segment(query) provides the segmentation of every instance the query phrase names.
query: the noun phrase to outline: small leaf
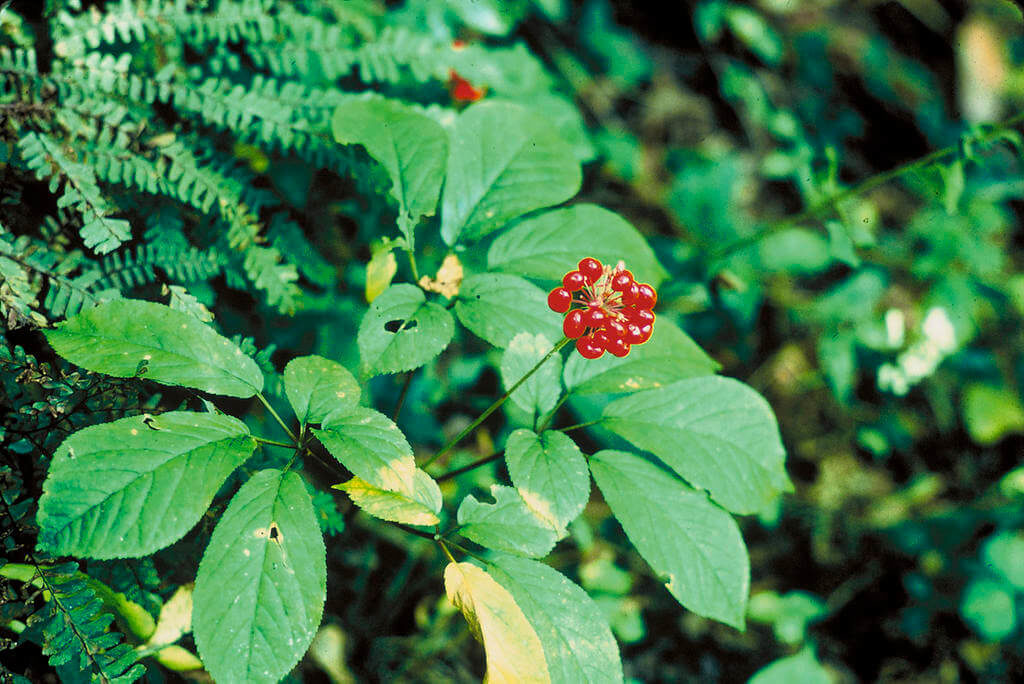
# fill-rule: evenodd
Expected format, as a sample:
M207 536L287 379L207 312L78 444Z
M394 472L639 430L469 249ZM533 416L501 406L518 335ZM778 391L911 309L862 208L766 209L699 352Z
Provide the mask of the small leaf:
M409 493L413 491L416 467L412 450L404 436L395 423L379 412L365 407L357 407L353 409L334 413L325 419L321 429L313 429L314 434L331 454L358 478L373 486L386 490Z
M543 335L550 340L559 340L562 336L560 316L548 308L546 293L536 286L519 277L502 274L479 274L468 277L463 283L455 308L456 313L461 323L475 334L497 347L505 349L517 333L524 332Z
M707 355L689 336L667 319L661 317L655 322L653 335L647 343L633 346L628 356L620 358L607 354L598 359L587 360L578 354L572 354L566 363L563 375L566 387L576 394L603 392L615 393L630 392L661 387L682 379L714 374L720 367L718 363Z
M397 271L397 261L392 248L382 248L374 251L366 269L365 296L367 302L372 302L389 287Z
M982 557L986 565L998 574L1010 584L1019 591L1024 592L1024 535L1016 532L1005 531L992 536L985 543L982 550Z
M554 354L518 388L510 397L513 403L531 415L543 413L553 408L561 395L560 379L562 362L561 356ZM519 333L511 341L502 357L500 369L504 387L509 389L532 369L552 349L552 345L542 334Z
M806 647L796 654L776 660L765 667L757 671L747 684L791 684L795 682L802 684L832 684L836 681L817 659L812 648Z
M962 404L963 417L968 433L976 443L987 446L996 444L1007 435L1024 432L1024 406L1016 394L1005 388L976 382L968 385L965 389Z
M40 527L39 545L57 555L71 555L101 559L146 556L180 539L199 521L228 475L250 457L256 445L244 423L230 416L177 411L154 416L135 416L81 429L67 438L55 452L40 500L37 521Z
M484 682L491 684L542 684L551 681L540 640L511 594L482 569L469 563L453 563L446 567L444 575L446 593L449 599L465 616L472 634L484 647L487 659L487 670Z
M450 313L444 308L435 303L427 302L421 289L409 284L397 284L390 287L374 300L361 322L357 339L364 367L371 373L394 373L412 369L423 365L441 353L448 346L454 332L454 323Z
M511 434L506 442L505 457L511 479L526 505L539 517L557 529L562 529L581 513L590 497L590 480L586 462L579 448L571 438L561 432L548 430L539 435L530 430L518 429Z
M853 395L857 369L856 348L856 336L853 332L837 331L826 331L818 337L817 352L819 364L824 372L829 385L838 401L844 404L848 404Z
M56 352L69 361L88 370L122 378L134 377L142 370L145 378L162 384L189 387L212 393L243 398L252 396L263 388L263 375L253 360L244 354L238 346L192 316L159 304L138 300L115 300L86 310L46 332L47 339Z
M277 682L295 666L310 644L321 621L326 594L326 551L308 491L297 473L274 470L264 470L257 473L235 494L214 530L198 569L195 586L193 624L195 640L205 668L217 682Z
M444 175L444 166L448 145L446 132L437 122L412 110L399 102L374 96L366 99L351 98L335 109L332 125L334 137L341 144L362 144L369 154L383 166L392 181L391 193L399 205L399 226L410 248L414 246L414 227L421 217L434 215Z
M457 515L459 533L485 547L525 556L540 557L546 555L554 546L556 539L555 529L532 513L515 489L496 484L491 486L491 495L495 500L494 504L481 503L471 495L466 496L459 507Z
M510 593L535 631L541 643L551 680L554 684L574 684L585 681L589 684L623 682L623 676L618 647L604 615L588 594L557 571L540 562L496 553L489 561L489 574Z
M356 505L370 515L385 520L419 526L433 526L441 523L438 515L442 506L442 496L436 481L421 469L416 469L414 476L414 485L411 492L388 491L372 485L357 477L332 487L345 491Z
M988 641L999 641L1009 636L1016 630L1018 623L1015 597L1011 586L1001 581L985 578L975 578L968 583L961 600L960 611L965 621L980 635Z
M591 472L606 501L634 546L655 571L667 579L666 587L681 604L696 613L742 629L749 586L749 561L746 548L735 521L723 510L709 501L705 493L696 491L665 471L635 455L624 452L605 450L593 455L590 460Z
M342 412L358 405L361 392L360 386L350 372L338 363L319 356L311 355L292 359L285 368L283 375L285 392L300 424L320 423L331 413L337 411Z
M580 166L573 156L573 150L552 130L547 121L517 104L484 102L472 106L460 115L452 132L442 204L443 208L441 234L447 245L477 240L506 225L509 221L530 211L564 202L579 190L582 178Z
M558 281L584 257L591 256L606 264L615 265L620 259L639 281L657 285L663 281L667 274L642 235L618 214L593 204L578 204L570 207L549 211L521 221L494 240L488 252L488 265L490 269L526 276Z
M746 514L764 511L783 491L790 491L792 486L784 468L785 452L771 408L763 398L747 385L730 378L709 376L680 381L666 387L638 393L613 402L605 408L603 425L624 437L638 447L652 452L695 487L708 490L715 501L731 511Z

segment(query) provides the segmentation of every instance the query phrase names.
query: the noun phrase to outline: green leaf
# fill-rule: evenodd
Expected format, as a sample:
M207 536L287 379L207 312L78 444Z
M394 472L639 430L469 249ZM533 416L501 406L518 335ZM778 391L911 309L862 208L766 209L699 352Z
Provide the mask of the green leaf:
M423 365L441 353L450 342L454 331L454 322L449 312L438 304L426 301L423 291L414 285L398 284L390 287L372 302L360 325L357 338L364 367L370 373L394 373L413 369Z
M695 487L708 490L716 502L735 513L755 513L765 510L783 492L792 488L784 467L785 452L771 408L763 398L747 385L730 378L708 376L681 381L660 389L651 390L625 397L609 404L604 411L604 425L639 447L655 454Z
M810 647L806 647L796 654L774 661L754 674L747 684L791 684L795 682L802 684L833 684L835 680L826 668L821 665Z
M341 144L362 144L369 154L385 168L392 182L391 194L399 204L399 226L410 247L414 246L414 228L420 217L434 215L444 174L444 161L447 155L448 142L446 133L438 123L398 102L374 96L367 99L348 99L335 110L332 122L333 136Z
M1021 533L1005 531L990 537L985 543L982 550L982 555L985 565L996 572L1011 585L1019 591L1024 592L1024 537Z
M546 120L517 105L483 102L470 107L459 116L452 132L442 204L443 208L441 234L447 244L477 240L501 228L511 220L533 210L560 203L575 195L581 186L582 173L571 148L559 137Z
M560 379L562 364L561 356L554 354L513 393L510 398L514 404L532 415L546 412L553 408L561 395ZM500 368L503 384L507 390L523 377L552 349L552 345L544 335L533 335L529 333L519 333L512 339L502 357Z
M532 513L515 489L497 484L491 486L491 495L495 500L494 504L481 503L470 494L460 504L457 514L459 533L485 547L516 554L537 557L545 556L554 546L556 539L555 529Z
M974 441L983 445L994 445L1009 434L1024 432L1024 407L1015 393L1005 388L981 383L972 383L965 388L962 406L964 421L968 432Z
M442 496L436 481L421 469L416 469L414 476L414 483L411 492L388 491L372 485L357 477L332 487L345 491L356 505L370 515L385 520L418 526L433 526L441 523L438 515L442 506Z
M55 554L99 558L138 557L148 555L180 539L199 521L227 476L250 457L256 445L244 423L230 416L178 411L152 416L135 416L82 429L69 436L55 452L40 500L37 521L40 527L39 546Z
M979 634L985 639L991 641L998 641L1007 637L1015 631L1018 622L1015 599L1010 586L1004 582L983 578L972 580L967 586L961 601L960 610L965 621Z
M593 455L590 460L591 472L606 501L634 546L657 573L667 579L666 587L680 603L695 613L742 629L749 586L749 558L738 527L730 515L709 501L705 493L694 490L662 469L630 453L606 450Z
M689 336L670 321L662 317L655 321L653 335L647 343L633 346L628 356L620 358L607 354L598 359L588 360L576 354L571 354L565 365L563 376L566 387L575 394L582 394L602 392L619 393L662 387L682 379L713 374L720 368L719 364L705 353Z
M573 270L582 258L592 256L605 264L614 265L621 259L639 281L648 282L656 286L667 276L644 237L630 224L617 214L594 204L578 204L570 207L549 211L519 222L513 228L496 238L488 252L488 268L526 276L560 281L566 272Z
M852 399L857 370L856 347L856 335L851 331L826 331L818 339L817 352L819 363L824 372L829 385L838 400L846 405Z
M590 481L586 462L579 448L571 438L561 432L548 430L539 435L531 430L519 429L509 435L505 449L505 458L511 479L524 502L539 517L556 529L562 529L581 513L590 497Z
M322 357L312 355L295 358L288 363L283 374L285 391L289 401L300 423L321 423L331 412L351 409L358 405L361 392L360 386L350 372L338 363Z
M142 371L145 378L162 384L189 387L212 393L236 397L251 397L263 388L263 376L255 362L243 353L239 347L190 315L159 304L137 300L116 300L86 310L46 332L47 339L56 352L69 361L88 370L122 378L134 377Z
M326 595L326 550L309 494L299 474L265 469L255 474L234 496L214 530L201 562L195 582L193 625L195 641L207 672L218 682L277 682L295 666L310 644L320 623Z
M498 584L486 571L470 563L452 563L446 566L444 576L446 594L451 602L463 613L476 640L484 645L487 661L487 669L484 681L493 684L512 684L516 683L543 684L550 682L543 648L536 633L507 589Z
M618 647L603 613L586 592L551 567L536 561L497 553L489 559L489 574L509 592L540 639L552 684L599 683L623 682L623 676Z
M486 273L470 276L463 281L455 308L459 321L475 334L498 348L506 348L515 335L520 332L544 335L549 340L562 338L560 316L548 308L546 292L523 279L512 275Z
M331 454L357 477L370 484L385 490L403 492L413 492L416 467L412 450L404 436L395 423L379 412L365 407L357 407L353 409L333 413L325 419L321 429L313 429L314 434Z

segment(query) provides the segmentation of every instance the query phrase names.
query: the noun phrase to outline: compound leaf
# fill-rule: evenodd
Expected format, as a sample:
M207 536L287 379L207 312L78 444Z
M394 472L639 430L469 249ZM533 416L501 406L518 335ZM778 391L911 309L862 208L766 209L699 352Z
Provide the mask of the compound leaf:
M550 340L557 340L563 337L559 315L548 308L546 293L536 286L521 278L509 275L488 273L470 276L463 281L455 308L459 320L472 332L496 347L506 348L517 333L524 332L543 335Z
M556 539L556 529L535 515L526 505L515 489L496 484L491 486L491 495L495 500L494 504L481 503L471 495L465 497L459 507L457 514L459 533L485 547L520 555L539 557L546 555L554 546Z
M99 558L138 557L148 555L180 539L199 521L226 478L251 455L256 445L244 423L230 416L179 411L152 416L133 416L79 430L67 438L55 452L38 509L39 546L55 554Z
M446 180L443 194L441 235L447 244L477 240L502 227L511 220L536 209L557 204L571 198L580 189L582 174L571 147L565 143L545 120L522 107L511 103L485 102L470 107L460 115L451 134Z
M637 280L657 285L663 281L667 274L643 236L630 224L617 214L594 204L579 204L570 207L552 210L523 220L494 240L488 252L488 267L493 270L558 281L584 257L591 256L606 264L615 266L621 259Z
M358 405L361 392L360 387L350 372L338 363L319 356L312 355L292 359L285 368L283 375L285 391L289 401L300 423L321 423L331 412L347 410Z
M683 605L696 613L742 629L749 586L749 561L746 548L737 525L730 515L708 500L706 493L694 490L667 472L635 455L625 452L606 450L593 455L590 460L591 472L606 501L635 547L656 572L667 578L666 585L672 595Z
M472 634L484 647L487 660L487 670L485 681L489 684L543 684L551 681L541 643L536 633L509 592L497 582L484 570L472 564L451 562L446 568L444 575L446 593L449 599L465 616Z
M730 511L747 514L762 511L792 486L784 469L785 454L774 415L768 403L750 387L734 379L717 376L704 376L680 381L659 389L648 390L616 400L605 407L603 424L640 448L651 451L695 487L708 490L714 500Z
M326 596L326 551L309 494L299 474L270 469L258 472L235 494L214 530L199 567L194 590L193 628L196 644L207 671L218 682L277 682L295 666L310 644L319 626Z
M441 353L451 341L454 331L454 322L449 312L438 304L426 301L423 291L416 286L404 283L391 286L374 300L360 323L357 339L364 368L368 373L394 373L413 369L423 365Z
M189 387L212 393L236 397L251 397L263 388L263 376L255 362L236 345L191 315L159 304L138 300L114 300L83 311L46 332L49 343L64 358L88 370L122 378L140 376L163 384Z
M314 433L327 450L343 465L357 477L371 485L386 490L408 493L413 491L416 467L412 450L404 436L395 423L382 414L370 408L357 407L353 409L334 413L325 419L321 429L313 429Z
M549 430L539 434L527 429L518 429L511 434L506 442L505 457L511 479L524 502L534 513L557 529L562 529L580 514L588 501L590 493L590 481L586 462L579 448L571 438L561 432Z
M489 560L489 573L500 585L508 590L539 638L543 649L551 681L556 684L573 684L580 682L611 684L624 681L618 647L605 616L585 591L554 569L537 561L496 553Z

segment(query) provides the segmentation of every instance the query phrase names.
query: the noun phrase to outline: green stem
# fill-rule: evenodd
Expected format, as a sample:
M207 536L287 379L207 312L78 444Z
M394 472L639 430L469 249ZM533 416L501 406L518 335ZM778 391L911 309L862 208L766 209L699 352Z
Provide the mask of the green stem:
M298 444L298 440L296 436L293 432L277 413L266 398L260 391L256 395L276 421L277 421L292 440L293 440L294 444Z
M439 538L436 541L451 563L455 563L457 562L454 558L444 541Z
M561 428L558 428L558 431L564 432L600 424L605 419L601 418L601 419L594 420L576 424Z
M746 236L726 245L712 254L709 261L713 263L742 249L758 242L765 237L781 230L795 226L817 217L825 211L844 201L870 191L908 173L922 169L958 152L961 146L957 144L933 152L884 172L874 175L859 183L816 203L792 217L783 219L771 224L759 232ZM978 137L978 142L987 142L1024 121L1023 111L997 125L988 133Z
M407 372L405 380L395 407L393 413L392 422L397 422L409 390L413 377L414 370Z
M267 439L253 435L251 436L257 443L264 444L292 449L296 445L283 442Z
M563 337L544 357L475 420L450 441L439 451L420 467L425 468L449 452L464 438L474 430L488 417L505 403L514 391L518 388L530 377L552 356L558 352L571 341L569 337Z
M539 434L543 432L550 424L559 409L564 405L571 395L571 392L565 392L556 404L545 416L535 431Z
M471 463L467 465L445 473L434 479L439 483L453 478L487 464L496 460L502 456L505 451L498 451Z
M414 284L419 282L419 276L417 264L413 250L409 249L405 249L408 256L413 277Z

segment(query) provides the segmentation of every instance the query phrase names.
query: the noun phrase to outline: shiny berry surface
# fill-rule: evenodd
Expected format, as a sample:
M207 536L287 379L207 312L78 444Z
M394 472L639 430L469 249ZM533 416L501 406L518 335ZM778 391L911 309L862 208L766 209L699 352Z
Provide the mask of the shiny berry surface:
M578 267L567 272L562 279L562 286L554 289L548 294L548 305L554 311L565 314L562 327L566 337L576 340L576 350L586 359L598 358L605 352L621 358L629 354L633 346L644 343L652 337L655 315L651 309L657 301L657 293L651 285L637 282L621 261L615 266L604 266L596 258L586 257L579 262Z

